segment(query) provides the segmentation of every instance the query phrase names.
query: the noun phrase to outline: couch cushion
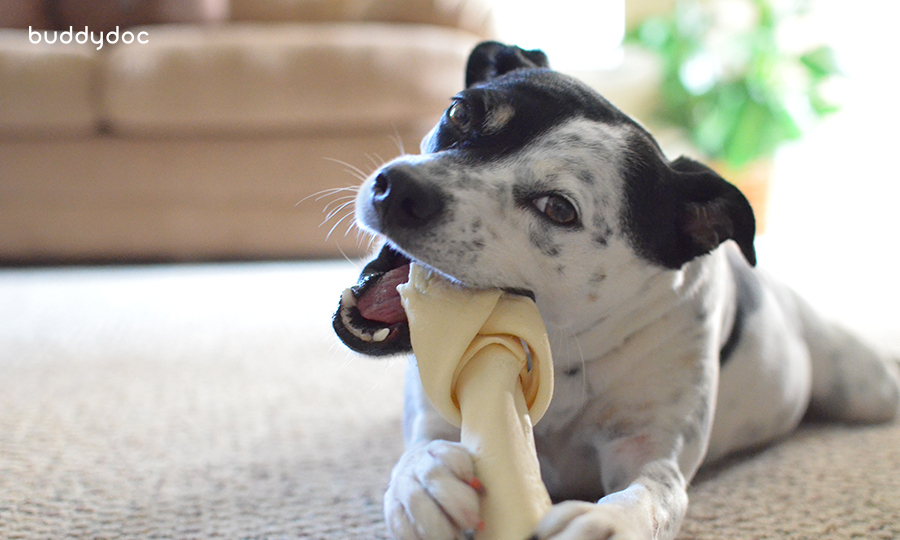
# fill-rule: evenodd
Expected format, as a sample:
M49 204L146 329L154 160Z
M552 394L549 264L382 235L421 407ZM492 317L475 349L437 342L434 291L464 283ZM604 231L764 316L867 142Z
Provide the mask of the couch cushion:
M490 3L484 0L231 0L231 18L238 21L294 21L313 22L334 21L365 21L398 22L437 25L461 29L483 36L490 36L493 30L492 25Z
M162 134L211 133L222 134L233 133L335 129L362 129L422 121L423 116L435 119L462 85L466 56L477 39L473 35L448 29L422 26L339 23L325 24L235 24L212 28L166 26L148 27L149 44L109 48L103 80L104 115L115 132Z
M96 114L91 93L91 82L95 70L96 60L92 45L62 44L47 44L41 35L39 43L31 43L28 30L0 29L0 135L21 134L87 133L93 130L96 124ZM38 36L31 36L34 41L38 41Z
M48 28L50 24L45 12L45 0L3 0L0 4L0 28L21 28L26 29L30 26L37 28Z
M229 9L228 0L142 0L138 2L118 0L54 0L54 7L58 25L65 29L72 25L76 30L87 26L93 31L110 31L117 27L125 28L137 25L167 23L190 23L219 22L226 19Z

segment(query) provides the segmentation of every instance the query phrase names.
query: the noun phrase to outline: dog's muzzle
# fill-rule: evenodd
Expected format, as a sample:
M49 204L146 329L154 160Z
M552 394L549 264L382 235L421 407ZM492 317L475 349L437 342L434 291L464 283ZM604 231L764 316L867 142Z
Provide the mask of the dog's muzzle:
M333 319L333 326L340 339L351 349L368 355L379 356L405 353L411 350L407 320L396 287L408 280L410 259L386 243L377 257L364 268L356 285L345 290ZM438 220L446 206L445 195L434 186L428 186L416 179L410 166L403 164L387 165L363 187L357 207L357 217L363 225L401 243L404 239L420 237L427 228Z
M364 267L356 285L344 290L338 307L333 317L333 328L344 344L354 351L373 356L387 356L411 352L411 347L408 322L397 287L408 280L411 259L393 246L404 246L427 235L431 227L438 225L445 213L450 197L439 188L416 179L411 166L404 164L388 165L365 184L360 194L362 198L357 207L357 217L363 225L389 238L377 256ZM533 291L501 286L506 292L524 295L534 299ZM427 261L416 261L428 265Z

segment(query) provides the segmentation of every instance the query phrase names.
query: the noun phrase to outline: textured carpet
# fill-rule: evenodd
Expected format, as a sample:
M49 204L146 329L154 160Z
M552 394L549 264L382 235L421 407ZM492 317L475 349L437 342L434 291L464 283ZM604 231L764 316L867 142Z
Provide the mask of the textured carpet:
M403 360L373 361L348 354L332 337L328 318L342 287L352 282L358 269L347 263L315 263L101 269L0 270L0 539L92 538L385 539L380 502L390 469L401 452L399 429ZM692 506L680 538L818 538L900 538L900 424L877 427L810 426L775 446L702 473L691 490Z

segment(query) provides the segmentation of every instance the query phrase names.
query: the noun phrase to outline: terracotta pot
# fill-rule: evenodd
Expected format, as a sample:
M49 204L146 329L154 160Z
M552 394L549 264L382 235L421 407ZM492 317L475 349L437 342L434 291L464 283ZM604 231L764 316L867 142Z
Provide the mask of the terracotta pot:
M738 187L751 204L756 220L756 231L757 235L764 233L767 225L768 209L774 168L771 160L759 160L737 169L720 162L712 162L711 167L728 181Z

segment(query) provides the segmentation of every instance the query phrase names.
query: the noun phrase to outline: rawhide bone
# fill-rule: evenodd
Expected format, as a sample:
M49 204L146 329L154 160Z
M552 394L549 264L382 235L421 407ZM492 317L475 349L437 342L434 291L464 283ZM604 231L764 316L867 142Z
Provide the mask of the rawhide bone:
M461 429L461 442L474 456L476 477L483 483L482 512L485 528L476 533L477 540L521 540L528 537L552 504L541 478L532 429L549 405L553 389L552 359L545 327L535 304L530 298L494 290L477 290L461 287L413 262L408 283L398 286L409 323L411 340L424 390L430 401L443 417Z

